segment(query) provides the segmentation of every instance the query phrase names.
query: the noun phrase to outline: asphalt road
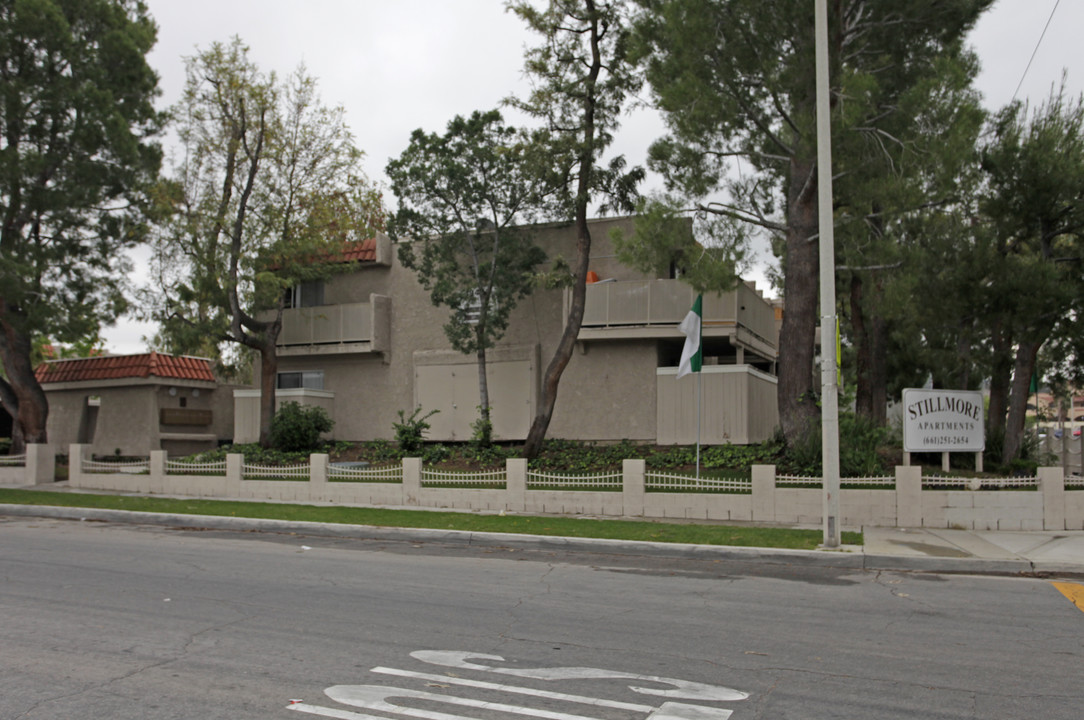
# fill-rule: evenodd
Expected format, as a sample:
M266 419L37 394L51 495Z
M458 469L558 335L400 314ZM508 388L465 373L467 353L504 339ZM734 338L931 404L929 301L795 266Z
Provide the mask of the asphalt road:
M43 519L0 518L0 720L219 718L232 720L316 717L448 720L526 717L673 720L871 718L1073 718L1084 717L1084 613L1050 582L1037 579L891 573L703 559L679 559L209 531Z

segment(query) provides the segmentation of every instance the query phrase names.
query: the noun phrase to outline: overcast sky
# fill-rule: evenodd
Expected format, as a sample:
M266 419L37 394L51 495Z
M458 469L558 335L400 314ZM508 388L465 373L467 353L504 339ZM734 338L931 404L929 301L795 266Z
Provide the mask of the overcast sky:
M359 145L367 154L365 166L371 179L386 184L382 168L404 150L414 128L441 133L452 117L495 107L508 95L524 91L523 48L537 42L518 18L504 9L504 0L145 0L159 27L158 44L148 58L160 76L162 108L178 101L184 82L184 57L238 34L250 47L250 57L263 69L288 74L301 62L318 81L324 104L342 106ZM1084 18L1084 3L1079 0L1000 0L980 21L969 40L983 62L977 85L991 110L1009 103L1024 76L1018 97L1039 104L1067 70L1068 86L1075 95L1084 87L1084 52L1080 47ZM635 164L643 164L648 145L663 132L660 120L651 112L640 112L627 118L614 148ZM151 326L124 321L102 332L110 353L134 353L146 351L142 336L154 333ZM1053 19L1039 43L1053 10Z

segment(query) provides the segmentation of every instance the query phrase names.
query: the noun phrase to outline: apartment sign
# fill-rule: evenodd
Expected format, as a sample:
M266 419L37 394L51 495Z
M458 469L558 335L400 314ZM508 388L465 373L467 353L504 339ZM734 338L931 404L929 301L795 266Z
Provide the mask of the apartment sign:
M980 452L984 450L984 440L983 397L980 391L905 389L903 393L903 442L905 452Z

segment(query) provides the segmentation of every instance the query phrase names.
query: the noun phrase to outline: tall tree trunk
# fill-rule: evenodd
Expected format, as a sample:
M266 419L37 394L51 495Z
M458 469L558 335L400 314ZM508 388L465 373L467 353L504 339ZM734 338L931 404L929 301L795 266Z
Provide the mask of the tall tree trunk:
M1031 381L1035 370L1037 355L1043 341L1034 341L1020 342L1017 349L1013 372L1012 389L1001 462L1007 464L1019 455L1025 425L1026 409Z
M873 414L873 405L871 385L871 349L862 305L864 285L860 275L852 272L850 284L850 304L851 324L856 352L855 407L857 415L870 419Z
M971 353L972 343L973 319L961 319L958 327L958 331L956 348L959 361L959 366L956 378L956 387L961 390L969 390L972 365Z
M784 265L784 315L779 337L778 412L784 437L788 443L797 441L810 430L819 413L814 385L814 355L815 333L818 322L819 249L816 241L818 229L817 200L813 160L791 159L788 183L788 216ZM822 338L822 342L831 342L831 338Z
M277 355L273 341L269 346L265 344L259 347L261 365L260 386L261 393L260 400L260 421L259 444L265 448L271 446L271 427L276 407L277 373Z
M582 323L586 298L586 281L590 258L591 237L587 221L587 209L593 184L596 147L596 128L597 82L603 67L601 44L601 37L606 31L605 27L600 28L593 0L588 0L586 6L591 22L589 36L591 57L582 93L582 139L578 141L577 179L574 216L577 233L577 252L571 303L564 330L543 378L539 406L525 442L523 454L528 460L537 457L541 450L555 406L560 379L572 356Z
M991 333L992 353L990 388L990 397L987 422L987 436L995 438L1004 436L1005 430L1012 370L1012 348L1011 337L1003 321L997 320Z
M854 332L856 348L856 413L878 426L884 426L887 422L887 325L876 309L867 315L867 309L871 304L875 308L882 293L882 283L878 281L874 283L876 298L872 301L864 296L865 285L859 275L852 274L850 299L852 328Z
M27 443L47 443L46 425L48 414L48 404L45 394L35 376L30 354L31 344L29 336L19 329L19 318L11 316L15 313L4 301L0 299L0 356L11 392L14 396L15 410L13 414L12 454L22 454ZM10 402L11 398L5 398L5 407Z
M491 426L489 393L488 388L486 351L483 339L479 336L478 341L477 361L478 369L479 395L480 402L479 409L481 422L492 430Z
M526 458L536 458L540 452L555 406L560 377L571 359L582 323L586 297L586 280L590 257L591 237L586 218L586 206L577 209L577 259L572 297L564 330L553 357L545 372L539 406L526 440L523 453Z

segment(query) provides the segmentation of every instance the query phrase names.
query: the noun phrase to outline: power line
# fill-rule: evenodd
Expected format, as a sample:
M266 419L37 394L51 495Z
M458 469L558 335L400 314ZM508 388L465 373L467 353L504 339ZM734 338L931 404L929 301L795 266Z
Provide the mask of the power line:
M1047 21L1043 31L1035 47L1027 65L1022 75L1010 102L1015 101L1016 97L1020 90L1040 46L1051 23L1053 17L1060 3L1060 0L1056 0Z

